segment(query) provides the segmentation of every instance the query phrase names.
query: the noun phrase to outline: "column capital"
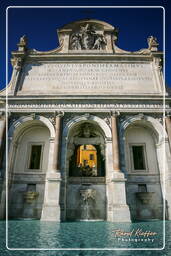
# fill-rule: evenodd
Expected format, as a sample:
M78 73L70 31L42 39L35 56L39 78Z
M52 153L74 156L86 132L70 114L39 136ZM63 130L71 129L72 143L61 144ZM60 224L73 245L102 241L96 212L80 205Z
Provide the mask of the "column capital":
M32 120L35 120L37 115L37 113L35 112L33 113L32 114L31 112L30 117L34 119Z
M55 138L54 137L50 137L49 140L50 143L54 143Z
M142 120L145 120L146 119L146 115L145 117L144 113L140 113L142 112L138 113L138 117Z
M116 117L120 115L120 112L118 110L114 111L116 110L112 111L114 110L111 111L111 116Z
M64 111L55 111L54 114L55 119L57 117L63 117L65 113Z

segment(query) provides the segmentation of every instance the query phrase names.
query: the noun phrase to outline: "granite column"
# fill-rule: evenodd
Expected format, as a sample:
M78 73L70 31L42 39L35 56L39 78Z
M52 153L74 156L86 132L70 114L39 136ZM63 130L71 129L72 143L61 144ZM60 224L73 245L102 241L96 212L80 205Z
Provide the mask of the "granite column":
M117 119L118 113L116 112L112 112L111 118L112 134L112 141L113 157L113 167L114 171L119 172L120 170L120 165L119 160L120 162L119 155L119 147L118 138L117 123Z

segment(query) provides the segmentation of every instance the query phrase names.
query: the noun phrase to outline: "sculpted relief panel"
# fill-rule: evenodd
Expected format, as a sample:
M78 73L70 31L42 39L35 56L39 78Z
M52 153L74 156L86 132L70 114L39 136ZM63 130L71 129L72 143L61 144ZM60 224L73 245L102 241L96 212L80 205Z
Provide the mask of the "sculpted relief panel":
M70 47L68 47L72 50L92 50L96 49L99 50L104 49L106 44L107 44L106 39L102 31L97 32L95 27L93 26L95 25L86 24L85 26L81 26L79 30L71 35L70 40Z
M21 88L23 92L31 91L32 93L36 92L41 91L41 93L51 92L60 93L78 93L84 94L88 93L93 94L91 93L97 94L110 93L114 94L119 93L129 93L133 94L142 93L153 93L157 92L155 85L154 76L151 64L146 63L142 64L138 63L133 64L125 63L71 63L61 63L27 64L24 66L23 75L21 81Z

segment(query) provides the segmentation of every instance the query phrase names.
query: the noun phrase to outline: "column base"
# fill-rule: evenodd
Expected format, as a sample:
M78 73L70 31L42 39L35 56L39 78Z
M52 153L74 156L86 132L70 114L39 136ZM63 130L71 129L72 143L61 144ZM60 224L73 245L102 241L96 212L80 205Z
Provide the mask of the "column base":
M48 172L47 174L45 186L45 190L44 201L41 218L42 221L56 221L60 222L60 207L59 202L60 188L61 176L59 172L55 172L51 171L53 172Z
M48 172L46 178L48 180L56 181L54 180L58 181L61 181L61 175L59 170L52 170Z
M49 204L47 204L43 206L42 214L41 219L41 221L54 221L59 222L61 221L60 214L60 206L53 205Z
M112 212L113 210L112 216L113 222L131 222L130 211L128 206L126 202L126 198L125 183L126 180L123 172L119 171L114 171L113 174L112 180L113 186L112 192L113 194L113 199Z
M113 221L111 222L131 222L130 213L130 211L128 205L124 204L126 205L122 205L116 204L117 205L113 205Z

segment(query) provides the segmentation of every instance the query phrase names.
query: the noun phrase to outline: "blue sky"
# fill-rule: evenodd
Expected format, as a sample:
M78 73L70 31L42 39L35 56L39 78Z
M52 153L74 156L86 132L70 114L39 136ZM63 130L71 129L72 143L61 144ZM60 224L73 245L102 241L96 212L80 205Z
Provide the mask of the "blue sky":
M129 0L121 1L97 1L81 1L81 5L93 6L115 6L119 5L128 6L131 8L96 8L91 7L87 8L8 8L8 58L10 59L11 51L17 49L17 44L21 36L25 34L29 38L28 46L31 50L33 48L42 51L50 50L56 48L58 45L57 34L56 30L64 25L73 21L88 18L93 18L108 22L119 29L119 36L117 44L120 48L131 51L135 51L147 47L147 37L153 35L158 38L159 46L159 50L163 50L163 8L132 8L131 5L136 5L147 6L161 6L165 7L166 15L166 84L171 85L171 74L169 74L169 68L171 65L171 45L171 33L169 33L171 26L169 16L171 10L167 0L162 1L148 0L140 1L142 0L134 1ZM3 40L1 40L1 50L0 67L1 71L0 82L0 89L5 86L5 34L6 30L5 23L5 10L7 6L23 6L23 4L29 6L33 5L34 6L58 6L62 5L69 6L80 5L80 1L57 1L53 0L45 1L31 0L27 1L15 0L17 1L7 0L1 2L1 14L0 18L1 24L0 36ZM10 80L12 68L9 60L9 78Z

